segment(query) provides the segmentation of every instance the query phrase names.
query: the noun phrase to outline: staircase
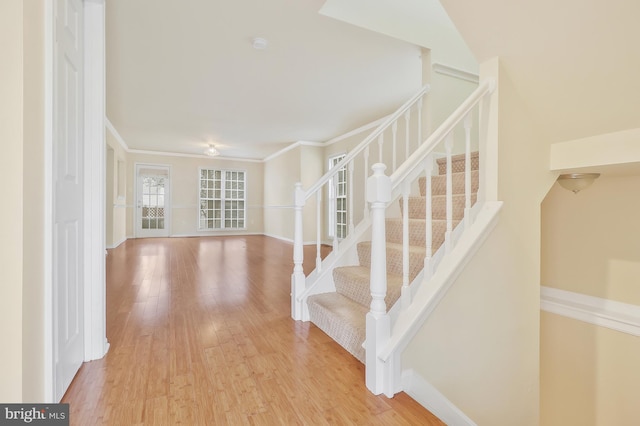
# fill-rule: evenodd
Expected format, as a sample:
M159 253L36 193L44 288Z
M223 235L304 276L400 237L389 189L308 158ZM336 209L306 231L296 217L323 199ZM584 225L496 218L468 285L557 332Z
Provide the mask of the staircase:
M366 336L366 328L365 319L371 303L370 281L371 261L371 241L364 241L357 244L358 265L336 267L333 271L333 278L336 288L335 292L314 295L309 297L307 301L311 321L359 360L365 364L365 350L363 346ZM426 225L425 216L426 178L422 176L419 180L419 196L413 196L408 199L409 213L409 280L413 281L424 266ZM402 217L386 218L387 280L387 293L385 299L387 308L393 306L400 297L403 280L402 244L403 240L403 230ZM438 176L432 177L433 211L432 209L433 249L436 252L445 241L446 225L446 158L437 159ZM465 155L452 156L452 179L453 219L455 227L463 218L465 205ZM477 151L471 154L472 204L477 200L479 158ZM403 204L402 199L399 206L402 212Z
M389 397L402 390L401 354L454 282L455 278L495 225L501 203L484 201L478 160L485 157L482 143L489 130L480 108L488 108L494 83L486 80L434 131L423 139L424 101L430 87L424 87L390 116L328 172L306 190L298 182L294 194L294 265L291 284L292 318L314 323L365 365L367 388L375 394L383 393ZM326 213L335 204L337 173L347 176L348 236L340 240L326 228ZM305 235L316 243L316 268L307 276L302 269ZM332 238L333 250L325 259L321 258L321 244Z

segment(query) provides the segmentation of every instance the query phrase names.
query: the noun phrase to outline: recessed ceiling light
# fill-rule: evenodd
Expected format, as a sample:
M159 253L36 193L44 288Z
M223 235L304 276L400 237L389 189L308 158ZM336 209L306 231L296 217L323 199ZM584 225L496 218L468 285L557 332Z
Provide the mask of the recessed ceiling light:
M252 47L257 50L262 50L266 49L268 45L268 41L264 38L260 37L255 37L252 41Z

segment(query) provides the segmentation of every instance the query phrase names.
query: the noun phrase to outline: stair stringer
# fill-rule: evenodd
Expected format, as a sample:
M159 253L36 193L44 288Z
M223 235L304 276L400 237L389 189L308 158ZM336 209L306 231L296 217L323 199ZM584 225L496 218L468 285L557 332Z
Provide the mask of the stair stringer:
M333 271L336 267L343 266L354 265L358 263L357 244L370 238L371 223L370 218L366 217L361 221L347 237L340 242L337 250L334 250L322 261L321 268L317 268L305 278L306 287L300 296L296 298L296 303L300 304L302 308L302 316L301 320L307 322L310 318L307 300L310 296L317 294L328 293L336 291L333 275Z
M499 217L498 215L503 203L498 201L484 203L472 225L461 235L459 240L449 254L442 258L436 271L430 279L423 278L422 282L417 286L412 298L412 302L406 309L400 310L397 302L390 312L392 316L391 335L385 346L377 355L378 359L385 364L388 379L385 384L384 394L390 397L403 390L401 380L401 357L402 353L435 309L451 287L466 265L470 261L497 224Z

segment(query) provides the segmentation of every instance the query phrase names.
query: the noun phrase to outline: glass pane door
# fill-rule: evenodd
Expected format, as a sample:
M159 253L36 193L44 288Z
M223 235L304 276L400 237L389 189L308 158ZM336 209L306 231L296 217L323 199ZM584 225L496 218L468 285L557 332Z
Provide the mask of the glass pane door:
M169 222L170 207L169 190L169 168L165 166L136 165L136 237L156 237L169 236Z

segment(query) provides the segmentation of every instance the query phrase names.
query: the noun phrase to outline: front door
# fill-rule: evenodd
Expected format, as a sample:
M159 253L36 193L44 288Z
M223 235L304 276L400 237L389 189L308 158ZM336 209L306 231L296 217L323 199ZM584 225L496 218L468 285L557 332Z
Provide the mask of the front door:
M52 239L53 257L53 281L52 285L53 313L54 395L56 402L61 399L84 360L84 298L83 241L84 231L83 216L84 212L83 131L83 4L81 0L55 0L54 7L56 41L54 48L54 100L55 104L53 122L54 128L53 153L53 235Z
M170 172L169 167L160 165L147 165L137 164L136 169L136 237L140 238L149 237L165 237L169 236L170 203Z

